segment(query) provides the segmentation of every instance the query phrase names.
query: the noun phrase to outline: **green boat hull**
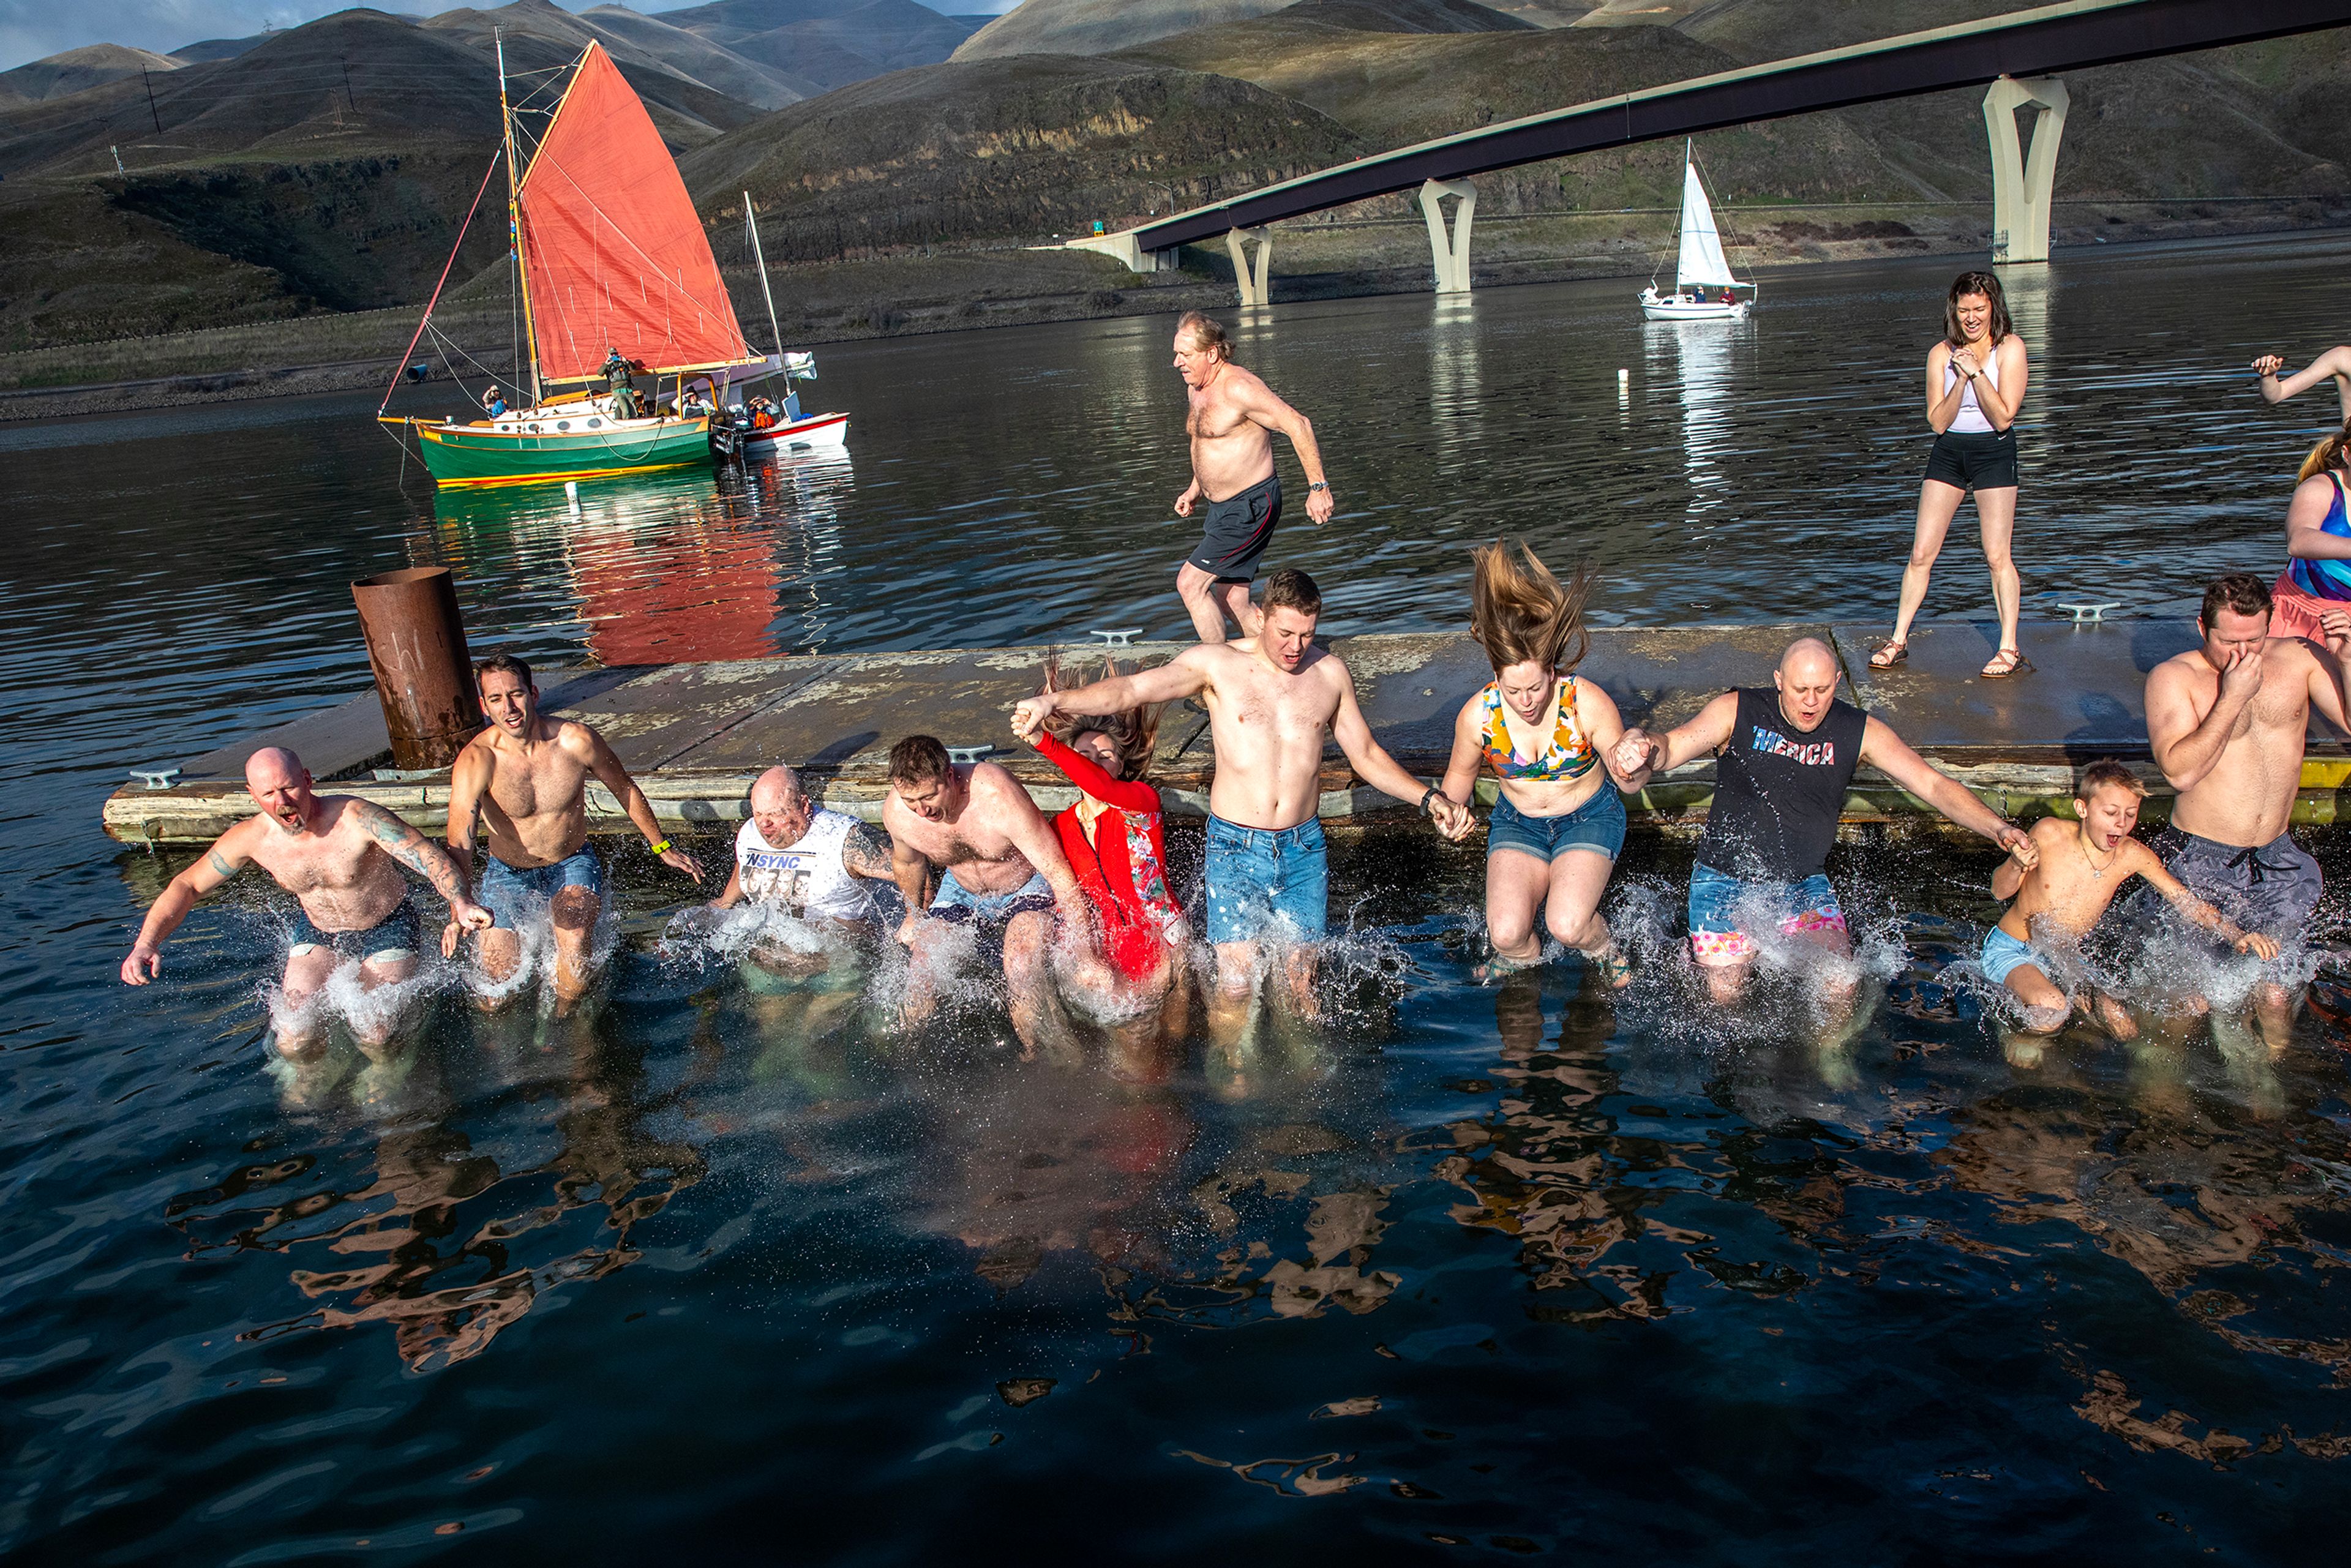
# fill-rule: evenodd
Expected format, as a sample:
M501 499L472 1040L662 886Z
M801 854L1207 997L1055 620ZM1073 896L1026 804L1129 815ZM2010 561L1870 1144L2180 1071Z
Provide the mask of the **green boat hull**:
M685 420L663 420L650 426L605 432L531 432L509 426L412 422L426 467L440 486L488 486L610 477L711 463L706 417Z

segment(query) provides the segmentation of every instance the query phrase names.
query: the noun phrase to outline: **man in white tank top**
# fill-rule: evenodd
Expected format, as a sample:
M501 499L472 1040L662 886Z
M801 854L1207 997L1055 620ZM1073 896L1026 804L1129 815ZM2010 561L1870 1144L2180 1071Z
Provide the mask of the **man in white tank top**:
M737 832L734 872L712 908L728 910L747 901L777 908L815 927L818 936L862 937L871 933L875 909L866 881L893 882L892 855L885 842L867 825L849 816L818 807L808 798L792 768L778 765L756 779L750 796L751 815ZM833 967L837 941L811 950L781 943L764 943L752 949L746 966L746 979L759 990L763 977L783 983L810 978Z

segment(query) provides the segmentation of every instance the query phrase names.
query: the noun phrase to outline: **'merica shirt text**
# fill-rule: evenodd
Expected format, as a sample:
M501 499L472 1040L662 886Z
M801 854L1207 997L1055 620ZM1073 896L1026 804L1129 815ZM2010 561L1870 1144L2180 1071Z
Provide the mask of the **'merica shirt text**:
M1867 716L1847 703L1834 700L1819 726L1809 731L1799 730L1782 715L1776 689L1738 689L1732 736L1717 761L1717 788L1697 857L1701 862L1744 880L1792 883L1823 872L1848 788L1857 768Z

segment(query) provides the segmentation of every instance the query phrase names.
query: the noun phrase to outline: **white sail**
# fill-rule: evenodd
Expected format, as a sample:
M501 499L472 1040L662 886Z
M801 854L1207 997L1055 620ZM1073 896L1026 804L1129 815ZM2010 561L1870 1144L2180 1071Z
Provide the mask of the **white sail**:
M1677 281L1677 289L1697 286L1746 286L1733 276L1725 256L1711 209L1694 162L1686 162Z

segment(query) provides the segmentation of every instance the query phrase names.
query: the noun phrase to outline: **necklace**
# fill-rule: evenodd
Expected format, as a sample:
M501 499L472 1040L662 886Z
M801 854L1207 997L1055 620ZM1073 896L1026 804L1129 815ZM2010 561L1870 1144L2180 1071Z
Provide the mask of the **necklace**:
M2077 831L2076 841L2086 862L2091 869L2094 879L2102 879L2105 870L2111 869L2116 857L2111 853L2105 865L2102 866L2089 854L2087 835Z

